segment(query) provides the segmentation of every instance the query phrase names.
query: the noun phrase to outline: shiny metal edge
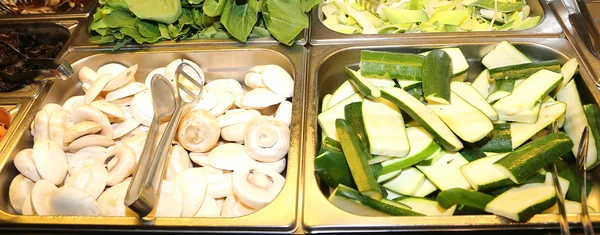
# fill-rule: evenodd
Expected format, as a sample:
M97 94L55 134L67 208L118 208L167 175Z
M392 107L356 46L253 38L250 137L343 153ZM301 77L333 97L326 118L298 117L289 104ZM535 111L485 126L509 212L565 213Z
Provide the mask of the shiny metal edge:
M303 97L305 80L303 74L304 47L300 46L287 47L282 45L249 45L242 48L238 46L217 45L219 46L196 46L192 48L154 48L142 51L130 52L148 54L186 52L184 53L237 51L241 53L256 51L266 51L275 53L293 65L295 82L294 93L299 95L292 103L294 110L291 129L292 136L288 156L286 182L280 194L268 205L264 208L247 216L231 218L157 218L153 221L143 221L134 217L108 217L54 216L24 216L11 214L0 210L0 229L25 230L31 229L33 231L47 229L57 230L64 229L71 231L143 231L154 232L158 231L223 232L268 233L291 233L297 230L298 225L297 214L298 207L297 203L301 162L302 136L304 105ZM44 87L20 122L14 124L16 128L10 143L0 153L0 171L12 163L12 159L19 150L16 145L27 130L34 117L35 112L42 107L44 100L53 84ZM87 57L104 54L94 50L71 50L63 58L72 63Z
M27 118L27 114L34 102L33 98L22 97L14 98L8 98L2 97L0 100L0 105L15 105L18 110L16 114L12 116L11 123L8 128L5 136L0 139L0 153L8 146L13 146L15 141L18 139L19 133L22 133L22 126L18 124L21 123Z
M310 45L322 45L341 44L360 43L366 41L381 43L392 41L415 41L428 38L458 38L501 37L560 37L562 33L562 29L559 25L557 20L546 2L542 0L529 0L532 1L538 1L543 11L543 17L538 25L529 29L514 31L472 32L436 33L418 33L396 34L351 34L349 35L336 32L326 27L320 18L321 8L319 7L314 8L311 13Z
M19 20L13 19L9 21L0 21L0 28L4 25L14 25L44 23L55 24L64 27L69 31L70 35L63 47L59 52L56 58L61 59L69 50L69 46L74 37L77 30L81 24L81 21L76 19L68 19L62 20L56 19L52 20L44 19L21 19ZM38 84L33 84L19 90L11 92L1 92L0 97L4 98L17 97L37 97L42 89L46 83L36 83Z
M310 61L308 69L307 100L312 101L307 103L305 110L306 137L304 143L304 184L302 228L309 233L377 232L442 231L485 231L508 230L524 230L559 229L559 215L540 214L535 216L526 223L513 222L495 215L465 216L454 216L438 217L434 216L414 217L391 216L387 217L372 217L355 215L344 211L331 204L323 194L318 184L314 173L315 169L313 163L316 157L318 136L317 131L318 126L317 119L319 97L317 83L318 72L321 64L334 54L351 49L400 48L408 48L421 49L447 47L466 45L494 45L502 41L502 39L467 39L463 38L448 40L422 40L419 45L404 42L393 44L379 44L375 46L367 44L319 46L312 46L310 54ZM578 56L566 39L558 38L516 38L509 41L517 45L538 45L556 51L568 58L577 58ZM587 86L582 87L589 89L592 98L596 103L600 103L600 92L588 85L594 81L587 68L580 68L580 73ZM569 214L568 218L571 228L581 228L580 218L579 214ZM590 218L597 226L600 222L600 213L591 213ZM597 196L600 190L595 189L591 195Z
M24 14L4 15L0 16L0 21L20 20L41 19L49 20L62 19L79 19L88 17L90 14L90 12L94 10L98 3L98 1L94 1L81 9L68 12L49 13L43 14Z
M149 48L163 48L195 46L208 45L217 45L221 44L230 45L241 45L241 46L258 44L262 45L277 44L282 44L272 37L266 38L254 38L250 39L245 43L240 42L233 39L207 39L191 40L169 41L165 41L153 44L141 44L143 45L136 44L126 45L121 48L121 50L125 49L132 50L141 50ZM93 44L89 42L90 38L91 38L87 30L88 25L91 23L92 17L95 12L95 8L87 19L82 19L81 26L77 31L74 39L70 45L70 47L91 49L101 51L112 51L113 45L103 45ZM303 46L308 44L309 33L308 28L301 31L301 32L296 38L294 45L298 45Z

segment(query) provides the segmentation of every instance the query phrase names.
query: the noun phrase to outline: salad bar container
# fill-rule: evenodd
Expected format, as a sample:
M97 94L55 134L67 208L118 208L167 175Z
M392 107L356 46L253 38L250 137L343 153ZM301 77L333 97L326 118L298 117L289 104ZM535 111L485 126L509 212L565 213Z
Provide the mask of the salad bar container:
M495 40L474 39L468 40L463 39L450 42L438 40L422 41L418 46L411 43L383 44L375 46L371 45L358 45L316 46L311 48L307 88L306 119L306 132L304 158L304 180L303 219L302 224L304 231L315 233L354 231L367 232L384 231L388 232L407 231L479 230L522 229L558 229L558 215L537 215L525 223L515 223L494 215L460 216L428 216L422 217L400 216L377 217L355 215L339 209L328 201L329 190L318 183L315 174L314 162L321 137L317 122L321 101L326 93L331 93L346 80L343 67L357 65L360 59L360 51L364 49L394 52L418 53L438 48L459 47L469 63L465 81L472 81L482 69L481 59L501 41ZM509 41L518 49L534 61L539 61L556 59L563 63L577 55L567 40L559 38L549 38L547 39L516 39ZM589 70L581 68L579 74L576 78L583 103L600 103L600 93L596 88L596 83ZM588 206L600 209L600 168L592 172L594 186L588 200ZM580 216L576 214L568 215L568 220L572 223L571 227L581 227ZM589 213L593 222L600 222L600 213Z
M19 14L0 15L0 21L9 20L39 19L64 19L69 18L73 19L80 18L85 18L89 16L92 11L97 7L98 1L92 0L60 0L58 5L54 10L50 11L41 11L33 13L28 13L26 12ZM27 8L33 9L38 8L42 8L45 6L33 6L40 1L22 1L20 2L31 3L32 6L24 6ZM79 5L81 7L70 7L69 2ZM21 0L3 0L3 2L18 2ZM19 11L22 12L22 9L19 8Z
M298 190L300 183L301 153L303 98L295 98L292 102L293 117L292 117L290 149L287 156L287 167L284 172L286 182L278 196L266 207L247 216L232 218L157 218L151 221L141 220L137 217L91 217L69 216L18 216L9 202L8 192L11 181L19 173L12 162L16 154L22 149L32 146L33 142L29 127L37 110L47 103L62 103L71 96L83 94L78 77L74 75L70 80L57 82L45 86L34 101L19 99L0 100L0 105L20 105L23 110L11 125L11 137L8 144L4 146L0 163L0 228L31 229L33 223L41 227L41 229L91 230L104 231L111 229L143 231L169 230L186 231L225 231L284 232L296 231L297 224L297 212ZM136 80L143 83L147 75L155 68L163 66L176 59L188 59L198 64L204 72L207 82L218 79L233 78L242 78L253 66L265 64L279 65L295 78L294 94L304 94L303 64L304 48L300 46L287 47L282 45L234 47L221 45L217 46L186 48L154 48L141 51L112 54L82 49L69 51L63 58L71 63L76 72L85 66L95 70L105 63L115 62L128 66L139 65Z
M559 23L546 2L542 0L526 0L531 10L530 16L541 16L542 18L538 25L528 29L521 30L472 32L449 32L439 33L435 32L427 33L411 33L389 34L342 34L330 29L323 24L324 16L321 7L315 7L311 14L310 43L314 45L343 44L352 43L371 42L384 43L387 41L397 41L401 40L408 43L425 38L452 38L456 37L473 38L500 37L560 37L562 30Z

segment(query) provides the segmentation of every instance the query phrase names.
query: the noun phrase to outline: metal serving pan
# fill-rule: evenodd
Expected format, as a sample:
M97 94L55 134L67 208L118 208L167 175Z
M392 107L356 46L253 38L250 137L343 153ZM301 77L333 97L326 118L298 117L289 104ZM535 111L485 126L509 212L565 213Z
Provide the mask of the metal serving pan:
M418 47L410 44L367 45L345 46L341 45L331 46L315 46L311 48L311 60L309 66L307 90L307 102L305 123L306 131L304 158L304 177L303 219L302 224L304 231L313 233L336 232L371 232L422 231L491 230L552 229L558 229L558 215L536 215L526 223L511 222L494 215L433 217L371 217L354 215L337 208L327 200L327 196L321 190L314 173L314 162L320 141L320 131L316 121L320 103L325 94L334 91L346 78L342 68L347 65L355 65L359 62L361 49L417 53L436 48L451 47L460 47L469 62L470 67L467 73L467 80L473 80L482 69L481 58L499 43L499 39L491 40L458 39L451 41L424 41ZM557 59L562 63L566 62L568 58L578 57L567 40L558 38L542 39L533 39L515 39L511 41L517 48L534 60L542 60ZM587 68L580 68L580 75L575 78L584 103L600 102L600 94L593 84L595 84ZM594 188L590 196L589 205L595 208L600 208L600 181L597 180L600 175L600 168L596 168L591 174L595 177ZM572 214L567 217L574 227L581 227L579 215ZM600 222L600 213L590 213L593 222Z
M13 20L11 21L0 21L0 32L10 31L17 28L21 29L24 28L45 28L44 32L49 32L53 35L45 39L57 43L62 40L64 44L63 47L56 57L58 59L62 58L64 54L68 51L69 44L79 23L77 20ZM36 84L29 85L12 92L0 92L0 97L36 97L45 83L38 83Z
M30 14L20 14L0 15L0 21L9 20L16 20L39 19L66 19L85 18L89 16L91 11L95 8L98 3L98 0L92 0L82 8L78 9L73 9L69 11L59 11L55 13Z
M169 41L165 41L153 44L145 44L141 45L137 44L132 44L123 46L122 49L142 49L156 47L186 47L207 44L215 45L216 44L227 44L232 45L238 44L242 45L263 44L280 44L274 37L266 37L264 38L255 38L249 39L245 44L233 39L207 39L191 40ZM89 42L90 38L87 27L91 24L92 16L82 20L82 26L77 31L73 40L70 45L77 48L84 48L100 50L112 50L113 45L103 45L93 44ZM308 29L304 29L296 38L295 45L306 45L308 42ZM95 10L90 14L93 15Z
M541 0L526 0L527 4L531 7L531 15L536 16L542 16L540 23L536 26L526 30L510 31L476 32L420 33L386 34L344 34L336 32L328 28L322 23L324 17L320 6L312 10L311 17L310 44L315 45L344 44L355 43L359 43L362 41L382 42L387 41L396 41L401 40L412 41L419 40L423 38L451 38L462 37L467 38L490 37L559 37L562 32L561 28L545 1Z
M63 103L70 96L82 93L78 78L74 76L71 80L57 82L44 88L33 106L22 121L13 123L18 131L13 132L14 141L0 153L0 229L16 229L20 230L35 229L45 230L58 229L73 231L148 231L198 231L213 232L219 231L274 232L294 232L297 226L297 205L300 164L300 151L302 132L303 101L302 97L304 84L302 67L304 48L300 46L287 47L279 45L263 46L262 47L250 46L244 48L227 46L196 47L185 49L168 50L150 49L142 51L106 54L91 50L70 51L64 58L71 63L76 72L85 65L95 70L105 63L118 62L128 66L140 64L135 78L141 82L154 69L165 65L176 58L187 58L197 63L204 71L207 81L225 78L233 78L242 80L251 67L262 64L276 64L283 67L295 78L293 108L290 149L287 157L286 182L282 190L272 203L260 210L247 216L232 218L157 218L150 222L140 220L136 217L89 217L67 216L26 216L16 215L9 202L8 195L8 188L11 181L18 173L13 163L14 157L21 149L32 146L32 139L28 127L32 121L34 114L47 102Z

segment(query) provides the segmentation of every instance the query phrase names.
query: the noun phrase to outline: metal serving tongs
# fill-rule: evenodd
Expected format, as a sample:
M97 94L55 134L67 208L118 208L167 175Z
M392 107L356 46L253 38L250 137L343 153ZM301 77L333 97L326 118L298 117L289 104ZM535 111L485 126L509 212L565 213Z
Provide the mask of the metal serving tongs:
M561 0L567 11L568 15L568 19L573 27L577 36L581 39L583 43L590 53L591 53L596 57L600 59L600 55L598 53L595 49L593 40L595 41L600 39L600 36L595 29L590 29L586 23L585 16L582 14L580 5L586 6L584 2L580 0ZM553 0L547 0L548 4L551 6L553 6L549 3Z
M585 235L593 235L594 233L593 226L591 221L589 215L587 204L587 163L587 156L589 141L589 128L590 127L586 126L583 131L576 158L578 166L582 172L581 196L581 207L582 211L581 214L581 218L583 229Z
M565 204L564 198L562 197L563 193L559 182L556 164L556 162L552 162L551 171L553 183L555 190L558 206L560 217L560 221L559 219L561 231L561 235L570 235L570 231L566 213ZM558 125L556 121L551 124L550 129L550 133L554 133L558 132Z
M27 61L39 67L41 69L22 73L10 75L2 72L0 72L0 79L4 82L12 84L21 84L25 85L37 82L49 81L58 79L62 80L66 80L74 74L74 70L68 62L49 58L30 58L15 48L10 44L0 40L0 44L11 50Z
M198 72L189 64L183 62L176 70L174 80L167 92L163 92L155 89L155 85L165 88L166 78L161 76L156 79L153 77L151 89L155 111L155 116L153 119L139 164L133 177L125 199L125 204L143 218L149 215L153 210L157 204L168 155L175 132L183 113L189 111L199 100L202 93L204 81L199 82L184 71L187 67L201 77ZM154 136L157 135L159 122L162 116L171 116L164 132L156 145ZM158 107L155 100L162 99L166 107ZM164 97L167 95L171 97Z

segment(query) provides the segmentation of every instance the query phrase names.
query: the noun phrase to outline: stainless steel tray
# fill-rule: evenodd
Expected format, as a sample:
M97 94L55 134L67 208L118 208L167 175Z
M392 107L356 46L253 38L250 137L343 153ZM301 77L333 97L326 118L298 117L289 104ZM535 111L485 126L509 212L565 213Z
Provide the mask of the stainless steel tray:
M10 30L10 28L19 27L33 27L40 26L53 28L56 27L55 33L57 38L66 38L66 40L63 47L56 57L58 59L62 58L69 48L69 44L74 36L75 31L80 24L78 20L34 20L30 19L28 20L22 20L0 21L0 31L6 30ZM38 84L33 84L12 92L0 92L0 97L4 98L13 97L36 97L45 83L36 83Z
M176 58L187 58L199 64L205 73L207 81L224 78L243 79L245 74L251 67L261 64L278 64L295 77L293 109L290 150L287 157L286 182L280 194L267 207L247 216L232 218L158 218L151 222L144 222L135 217L88 217L66 216L26 216L16 215L8 200L8 188L11 181L18 173L13 164L14 156L23 148L32 146L32 140L28 128L33 119L34 113L47 102L63 102L70 96L82 93L77 77L45 87L23 120L14 124L17 128L12 135L14 139L0 154L0 227L15 227L19 229L45 228L83 231L103 231L107 230L130 231L203 231L207 232L226 231L265 232L294 232L297 226L297 204L299 180L303 105L304 83L302 68L303 64L304 48L300 46L287 47L281 45L249 46L244 48L227 46L219 46L170 49L159 49L155 48L142 51L121 53L99 53L93 50L71 50L64 58L71 63L76 71L85 66L95 69L106 63L118 62L128 66L140 64L135 78L141 82L154 69L165 65Z
M33 14L18 14L4 15L0 15L0 21L9 20L17 20L40 19L68 19L85 18L89 16L91 11L94 10L98 3L98 1L91 1L87 5L80 9L74 9L70 11L60 11L55 13Z
M447 47L460 47L470 64L470 68L467 72L467 79L472 81L482 69L481 58L501 41L497 39L456 39L451 41L423 41L417 46L405 43L399 44L377 45L357 45L315 46L311 48L307 89L307 102L305 123L307 135L305 139L304 162L304 177L303 219L302 224L304 231L313 233L336 232L366 232L429 231L535 229L558 229L558 215L536 215L526 223L515 223L494 215L469 216L427 217L371 217L354 215L341 210L329 202L321 190L314 174L314 161L320 142L318 125L316 119L318 113L320 101L326 93L330 93L347 79L342 68L346 65L359 63L361 49L380 50L399 52L420 52L434 48ZM540 39L531 39L515 39L510 41L519 49L534 60L558 59L562 64L569 58L578 57L567 40L558 38ZM593 79L586 68L580 68L580 76L575 78L584 103L600 103L600 92L595 88ZM590 196L589 205L600 210L600 167L592 172L594 179L594 187ZM567 217L574 227L581 227L579 215L572 214ZM596 223L600 222L600 213L590 213L591 219Z
M467 38L492 37L559 37L563 31L545 1L541 0L526 0L531 9L531 15L539 15L543 17L538 25L530 29L514 31L473 32L436 33L415 33L393 34L344 34L336 32L328 28L322 23L323 15L320 6L312 10L311 17L310 44L315 45L344 44L359 43L363 41L380 42L394 41L395 42L401 40L409 42L426 38L454 38L458 37Z

